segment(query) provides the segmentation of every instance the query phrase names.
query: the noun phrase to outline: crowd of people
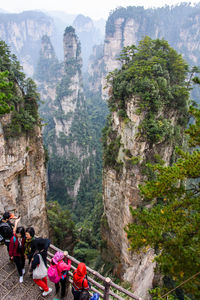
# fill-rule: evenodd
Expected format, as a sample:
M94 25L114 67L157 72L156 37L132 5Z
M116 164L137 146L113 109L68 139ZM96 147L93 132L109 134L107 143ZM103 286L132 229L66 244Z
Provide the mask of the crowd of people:
M11 212L5 212L0 221L0 241L6 245L10 260L15 263L19 276L19 282L22 283L25 272L25 260L28 260L28 274L32 277L34 282L38 285L42 292L42 296L46 296L52 292L52 288L49 287L47 277L55 284L55 295L54 300L58 300L59 291L60 293L60 299L64 298L66 294L66 282L68 282L68 273L71 268L71 260L69 259L67 251L57 251L51 260L49 268L47 265L47 253L50 242L48 238L35 237L35 231L33 227L24 228L23 226L18 226L21 217L17 218ZM94 300L99 299L99 295L95 294L90 298L90 284L87 278L87 271L85 263L79 263L76 270L73 273L72 293L75 300ZM15 219L14 225L10 220Z

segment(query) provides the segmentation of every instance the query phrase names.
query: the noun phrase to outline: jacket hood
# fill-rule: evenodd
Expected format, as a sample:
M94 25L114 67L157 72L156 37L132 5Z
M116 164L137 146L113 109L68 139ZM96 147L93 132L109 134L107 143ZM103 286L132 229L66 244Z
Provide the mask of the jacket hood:
M64 256L63 252L59 251L57 251L52 260L56 265L60 260L61 260L65 257Z
M87 274L86 265L83 263L79 263L78 267L77 268L77 275L81 277L83 277Z

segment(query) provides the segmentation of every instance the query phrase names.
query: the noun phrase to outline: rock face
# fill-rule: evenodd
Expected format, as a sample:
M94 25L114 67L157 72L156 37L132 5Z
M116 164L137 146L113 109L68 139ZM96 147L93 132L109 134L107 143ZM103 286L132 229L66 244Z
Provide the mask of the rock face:
M1 155L0 166L0 212L2 213L6 210L14 212L17 216L21 215L21 224L27 227L32 225L35 229L37 234L41 236L48 236L48 226L46 209L45 205L46 195L45 155L42 141L41 130L38 126L35 130L33 136L24 135L17 138L11 138L7 139L4 134L3 127L5 125L9 122L9 115L0 118L0 151Z
M96 28L91 18L83 16L84 15L78 15L75 19L73 23L73 27L74 27L79 38L81 43L81 49L83 61L83 70L86 71L88 66L88 61L90 54L91 56L93 46L99 44L103 42L103 37L100 32L100 30Z
M146 35L154 39L158 38L167 40L171 46L175 48L180 53L182 53L184 58L192 65L200 63L200 45L198 35L199 37L199 9L198 5L193 7L185 4L171 8L167 6L162 8L154 9L145 9L142 7L134 7L120 8L113 12L109 17L106 24L106 29L104 45L103 66L101 81L102 93L103 98L106 99L108 91L104 89L106 83L105 78L107 74L115 69L120 67L120 62L117 60L123 47L129 46L133 44L137 46L140 40Z
M101 95L102 87L102 75L104 72L104 58L103 45L98 45L93 47L93 51L91 56L90 57L88 67L88 80L87 82L89 91L92 93L100 93Z
M42 116L47 120L48 124L44 129L44 135L45 143L48 148L50 158L49 160L48 179L49 177L50 194L56 193L56 198L63 204L69 204L70 208L76 206L76 198L78 194L83 176L89 172L89 168L88 157L95 156L90 149L89 136L87 132L88 128L84 94L83 93L81 68L82 63L80 47L80 43L73 27L66 27L63 39L64 53L64 62L59 64L55 59L55 54L52 48L49 38L43 38L42 48L40 54L40 61L38 65L38 70L37 75L40 91L45 102L41 109ZM40 74L45 74L45 76L40 76ZM46 72L41 71L44 69Z
M127 103L126 113L130 121L124 121L119 117L117 112L112 112L111 121L112 141L120 139L120 145L118 153L117 161L121 163L121 170L117 171L113 168L109 167L105 167L103 171L103 186L104 212L102 232L103 237L106 241L110 253L109 255L112 262L116 257L115 271L123 280L131 282L134 293L143 299L149 299L148 290L152 288L152 284L154 276L154 271L155 263L153 262L154 254L152 249L149 249L147 253L142 253L138 254L132 253L128 250L129 246L124 229L126 225L132 221L131 214L129 208L130 206L134 208L145 205L140 197L138 185L143 183L145 178L144 171L145 162L158 155L168 164L172 158L173 152L173 147L171 143L160 144L156 144L152 147L143 139L139 135L139 127L144 118L143 114L138 115L137 112L139 98L133 97ZM167 116L171 121L175 125L177 116L175 111L169 111Z
M33 76L35 66L38 59L41 40L42 36L46 34L49 36L52 36L54 29L53 21L51 18L40 12L33 12L29 11L18 14L0 14L0 39L5 41L10 47L12 52L17 56L20 62L23 67L25 73L29 76Z

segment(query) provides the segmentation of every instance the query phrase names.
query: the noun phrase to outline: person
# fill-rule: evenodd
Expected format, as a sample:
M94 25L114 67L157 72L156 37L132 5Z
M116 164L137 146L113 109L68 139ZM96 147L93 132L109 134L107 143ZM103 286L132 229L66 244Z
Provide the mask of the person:
M46 266L47 264L47 254L48 248L50 244L50 240L46 238L38 237L39 238L35 238L32 243L32 248L31 252L34 254L35 250L36 252L38 248L38 244L43 254L43 259Z
M9 212L5 212L3 215L3 218L1 219L0 226L0 234L3 238L5 244L7 248L8 253L9 253L9 249L10 239L11 239L13 235L13 231L15 233L17 225L20 220L20 218L19 218L15 221L15 225L13 225L10 221L10 219L15 218L16 220L16 218L13 214Z
M44 248L44 239L40 238L40 240L39 238L36 244L35 242L35 251L32 259L32 263L31 265L33 272L33 279L36 284L43 290L42 296L47 296L50 292L51 294L52 289L48 287L47 278L47 267L46 256L47 254ZM43 264L46 270L42 276L41 278L35 278L35 274L34 270L40 266L41 268Z
M61 299L65 297L66 287L66 281L68 273L71 267L71 261L68 257L67 262L68 263L64 262L64 258L66 262L66 258L68 254L65 250L65 255L63 252L59 251L57 251L52 259L51 264L56 266L57 272L58 273L59 281L56 283L55 284L56 294L58 294L60 287L61 284ZM54 298L55 300L58 298Z
M17 227L16 232L10 240L9 250L9 254L12 261L13 260L16 265L20 278L19 277L19 282L22 283L23 281L23 276L25 273L25 267L24 269L25 263L24 251L25 237L25 231L24 227L20 226L22 227Z
M28 227L27 229L26 227L25 236L25 249L24 253L25 255L25 259L28 259L29 268L28 272L31 277L32 275L31 261L34 253L34 250L32 246L33 242L35 238L34 235L35 235L35 231L33 227Z
M83 263L79 263L77 268L73 273L73 274L72 293L74 297L74 300L79 300L81 296L81 292L84 291L89 291L89 283L88 285L87 274L86 265ZM89 292L85 295L86 298L86 295L89 295Z

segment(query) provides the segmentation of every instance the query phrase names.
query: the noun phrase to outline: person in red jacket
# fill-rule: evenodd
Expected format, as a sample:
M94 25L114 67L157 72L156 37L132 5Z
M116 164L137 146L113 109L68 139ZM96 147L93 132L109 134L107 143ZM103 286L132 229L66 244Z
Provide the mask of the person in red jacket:
M17 227L16 232L10 240L9 249L9 255L12 261L13 259L15 263L20 277L19 282L22 283L23 281L23 276L25 273L25 268L24 270L25 262L24 250L25 238L25 231L24 227Z
M86 265L83 263L79 263L77 269L73 272L73 276L72 291L74 298L74 300L79 300L80 298L81 291L89 291L89 286L87 278L87 274Z

